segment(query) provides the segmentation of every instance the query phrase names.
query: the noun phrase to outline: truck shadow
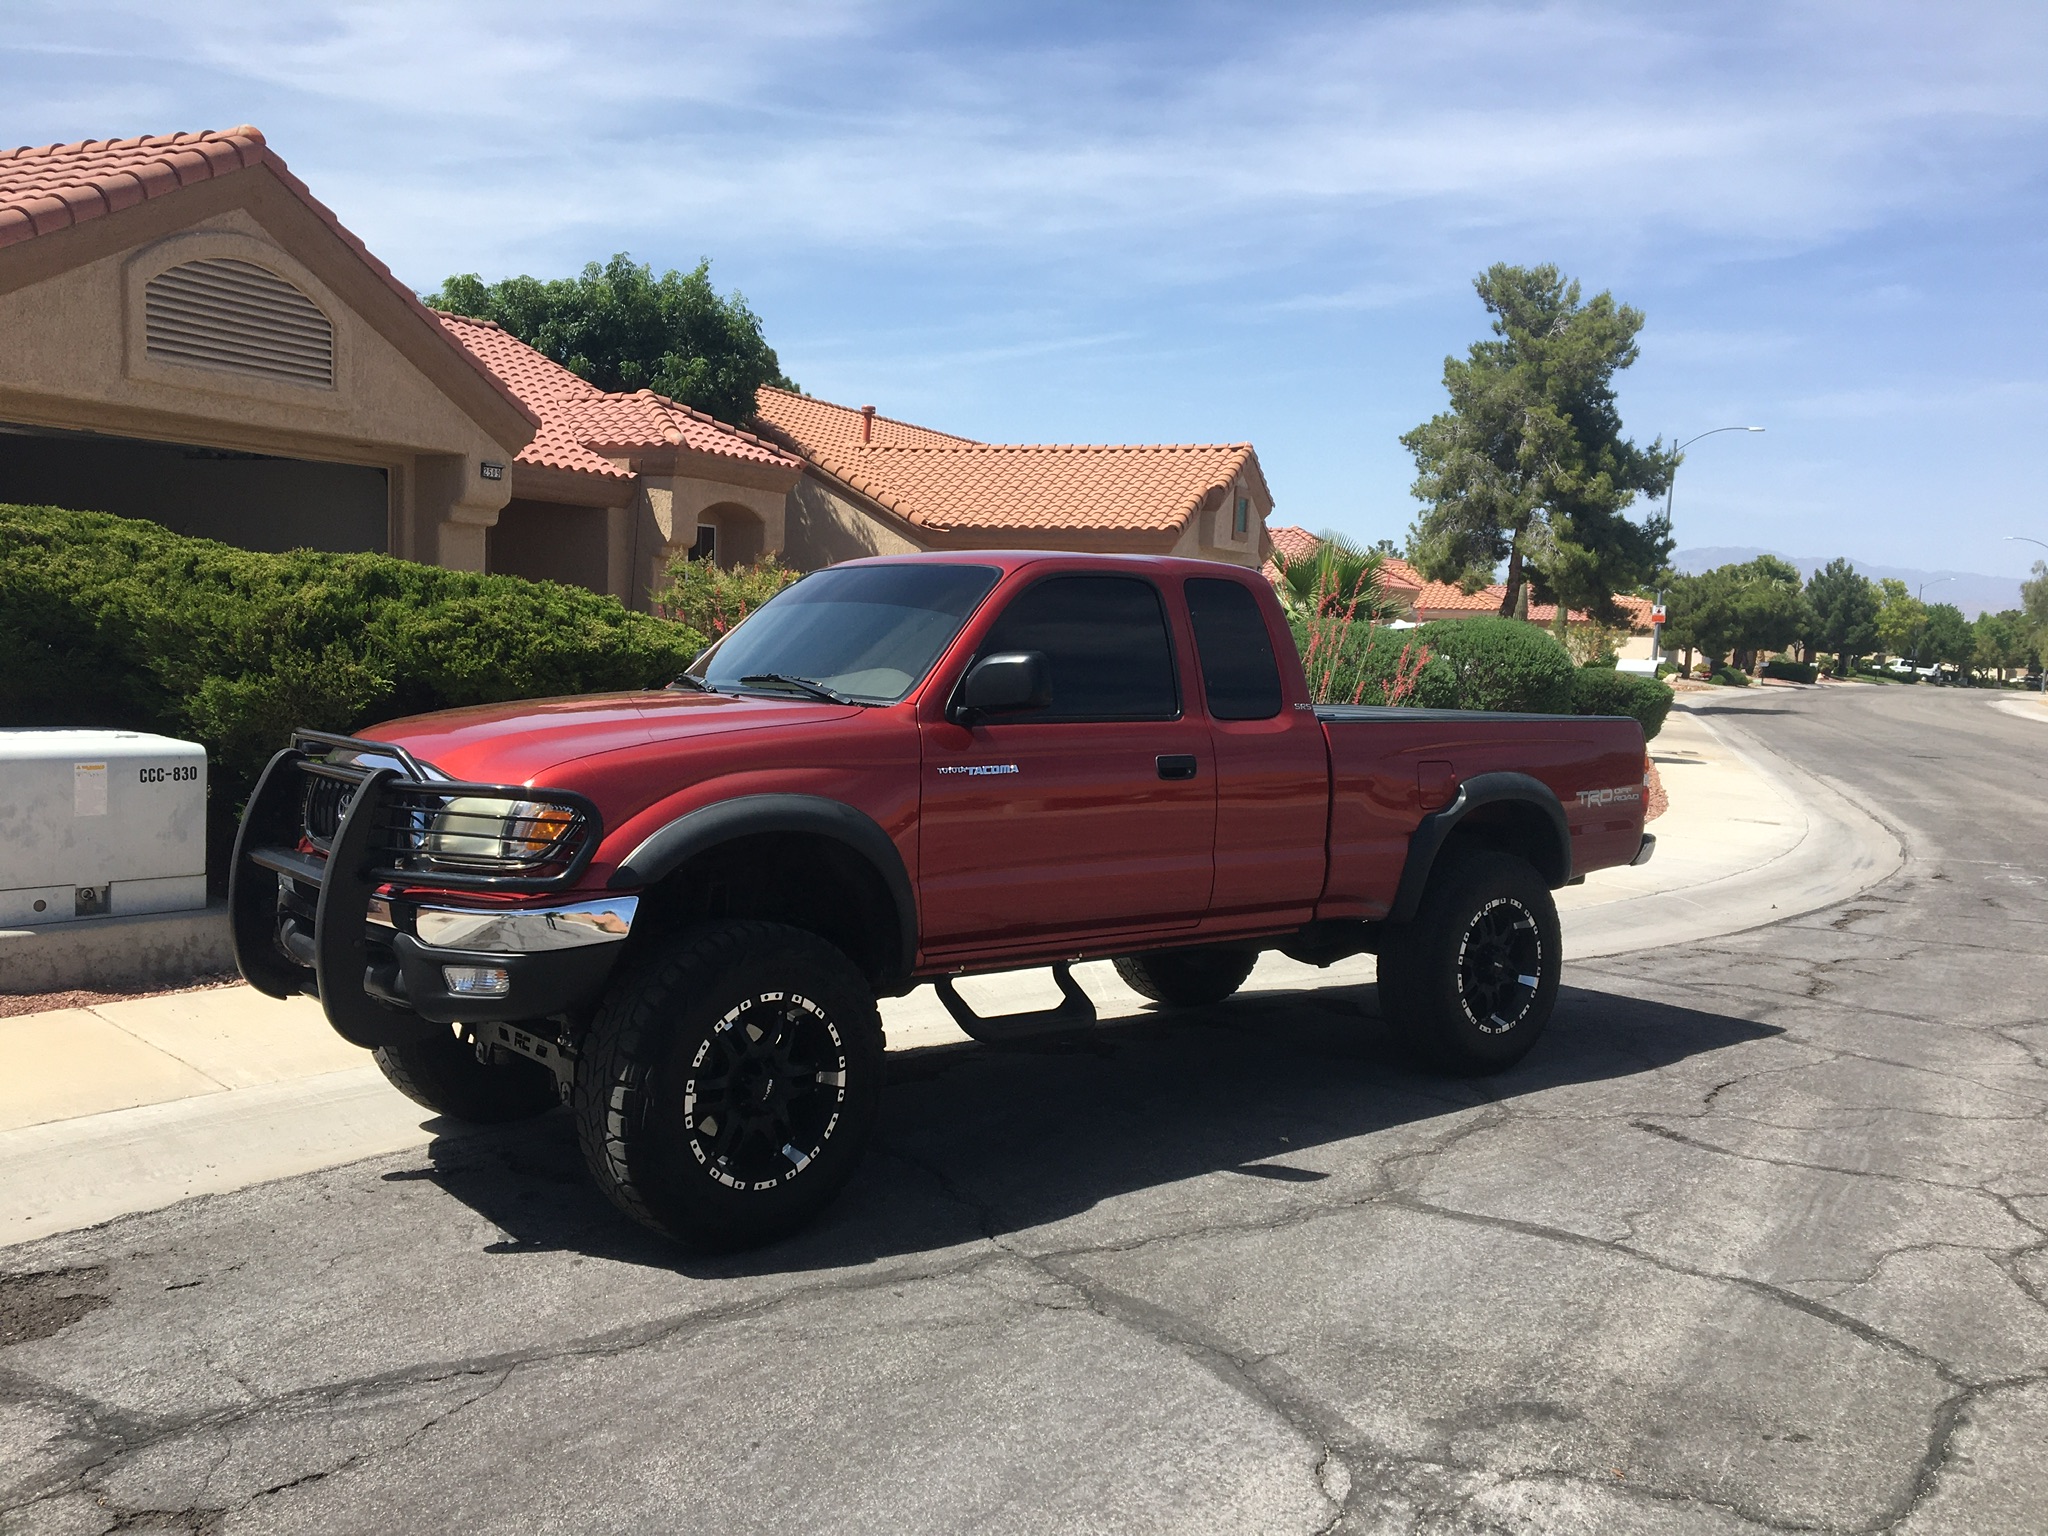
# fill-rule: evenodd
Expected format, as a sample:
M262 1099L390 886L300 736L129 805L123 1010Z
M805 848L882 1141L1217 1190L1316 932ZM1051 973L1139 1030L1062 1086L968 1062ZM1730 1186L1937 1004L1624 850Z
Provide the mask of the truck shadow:
M868 1160L837 1204L811 1229L762 1251L716 1258L690 1258L616 1214L587 1177L566 1114L490 1133L445 1133L428 1146L429 1166L384 1177L431 1180L507 1234L488 1251L507 1254L568 1251L707 1277L805 1272L942 1249L1078 1218L1119 1197L1222 1174L1247 1185L1226 1195L1238 1207L1252 1186L1269 1186L1271 1201L1299 1201L1287 1188L1348 1177L1427 1141L1434 1123L1472 1108L1558 1088L1641 1077L1693 1057L1781 1033L1755 1021L1584 989L1565 987L1547 1036L1520 1066L1497 1077L1467 1081L1424 1073L1407 1064L1379 1019L1373 986L1248 994L1211 1009L1128 1015L1074 1041L998 1049L963 1043L892 1053L882 1132ZM1340 1144L1382 1133L1387 1144L1332 1152ZM1103 1240L1101 1223L1080 1223L1077 1240Z

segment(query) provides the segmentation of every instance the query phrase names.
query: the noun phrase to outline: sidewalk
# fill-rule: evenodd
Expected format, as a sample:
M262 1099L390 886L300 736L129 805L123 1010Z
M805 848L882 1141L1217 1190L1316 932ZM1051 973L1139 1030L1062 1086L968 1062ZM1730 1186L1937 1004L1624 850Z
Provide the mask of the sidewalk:
M143 1210L425 1144L446 1128L388 1086L366 1054L335 1037L311 998L279 1003L242 985L0 1019L0 1047L11 1067L0 1081L0 1247ZM1839 901L1884 877L1903 857L1889 833L1842 792L1760 749L1740 748L1681 706L1651 747L1672 804L1656 822L1657 856L1642 868L1601 871L1559 893L1568 956L1581 959L1726 934ZM882 1005L892 1051L965 1040L929 988ZM1361 956L1321 970L1267 954L1245 987L1252 992L1360 986L1374 977L1372 957ZM1058 996L1043 971L964 980L960 991L980 1010L995 1012L1050 1005ZM1104 961L1075 969L1105 1020L1138 1014L1146 1005Z

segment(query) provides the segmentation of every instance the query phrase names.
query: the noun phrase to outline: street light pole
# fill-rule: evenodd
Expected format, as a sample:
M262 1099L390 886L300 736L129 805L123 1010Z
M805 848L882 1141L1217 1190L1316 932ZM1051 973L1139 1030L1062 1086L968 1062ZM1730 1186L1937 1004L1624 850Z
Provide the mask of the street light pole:
M1759 433L1767 430L1760 426L1731 426L1706 431L1677 445L1672 450L1674 454L1681 454L1685 448L1707 436L1733 431ZM1667 486L1667 499L1665 511L1666 523L1670 523L1673 501L1675 494L1676 465L1674 465L1671 478ZM1662 650L1661 642L1663 623L1653 625L1653 655L1661 658ZM1661 607L1662 599L1661 593L1658 601Z

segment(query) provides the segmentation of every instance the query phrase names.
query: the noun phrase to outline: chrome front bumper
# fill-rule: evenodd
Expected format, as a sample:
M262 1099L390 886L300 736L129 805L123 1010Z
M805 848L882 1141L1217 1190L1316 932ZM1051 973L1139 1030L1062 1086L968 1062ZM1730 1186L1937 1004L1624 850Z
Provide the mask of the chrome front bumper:
M413 932L422 944L438 949L505 954L537 953L620 942L628 937L637 912L639 897L615 896L602 899L542 908L494 909L419 906L412 910ZM397 928L389 902L373 898L368 913L370 923Z

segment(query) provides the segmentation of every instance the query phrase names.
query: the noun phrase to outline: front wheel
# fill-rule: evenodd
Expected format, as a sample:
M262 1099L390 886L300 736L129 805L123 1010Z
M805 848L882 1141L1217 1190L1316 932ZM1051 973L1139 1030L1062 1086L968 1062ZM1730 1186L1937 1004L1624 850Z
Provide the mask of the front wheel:
M693 1249L713 1251L758 1245L785 1236L805 1224L838 1194L857 1166L879 1115L884 1042L875 1000L865 978L840 951L810 932L765 922L723 922L694 928L613 984L590 1028L577 1072L573 1106L586 1163L614 1203L639 1222Z
M1378 962L1380 1010L1405 1045L1429 1064L1464 1076L1500 1072L1518 1061L1535 1045L1553 1010L1561 974L1560 928L1551 892L1536 871L1523 860L1490 850L1461 854L1434 873L1413 920L1389 926L1382 938Z

